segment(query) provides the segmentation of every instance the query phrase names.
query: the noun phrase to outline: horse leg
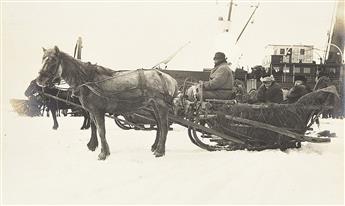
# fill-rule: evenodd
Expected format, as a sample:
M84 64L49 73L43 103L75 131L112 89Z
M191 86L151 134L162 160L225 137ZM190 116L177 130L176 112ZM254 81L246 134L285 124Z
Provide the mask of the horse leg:
M92 118L90 125L91 123L91 136L89 142L87 144L88 149L92 151L96 151L94 150L98 147L97 130L94 118L92 117L90 118Z
M165 155L165 148L166 138L168 130L168 109L164 106L155 101L154 100L152 105L157 121L157 133L159 133L159 137L158 142L155 149L154 154L156 157L160 157Z
M151 147L151 151L154 152L155 152L155 151L157 148L158 143L160 135L160 130L161 132L160 128L161 128L160 122L159 122L157 117L155 116L159 115L159 113L155 114L154 110L153 112L150 112L156 122L157 126L156 137L154 143Z
M163 108L160 110L161 124L161 135L158 144L157 148L154 154L156 157L160 157L164 155L165 155L165 147L168 130L169 127L168 122L168 110Z
M57 120L56 114L56 110L52 108L50 110L52 114L52 117L54 122L53 129L56 130L59 126Z
M85 129L89 129L90 128L90 124L91 120L90 119L90 114L86 111L85 110L85 114L86 122Z
M84 111L82 111L82 112L84 118L82 126L80 129L82 130L86 129L86 123L87 119L86 115Z
M108 155L109 157L110 153L108 143L107 143L105 135L106 132L105 127L105 113L103 112L97 111L94 115L96 121L95 121L98 132L98 134L101 140L101 152L98 156L99 160L105 160Z
M82 113L84 118L84 120L81 130L85 129L89 129L90 127L90 117L88 112L87 111L83 111Z

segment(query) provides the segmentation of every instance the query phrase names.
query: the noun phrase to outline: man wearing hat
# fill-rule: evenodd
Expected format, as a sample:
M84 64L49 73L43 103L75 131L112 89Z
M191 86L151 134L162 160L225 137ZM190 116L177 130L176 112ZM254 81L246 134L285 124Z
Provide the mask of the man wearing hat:
M260 78L262 84L259 88L257 94L257 101L263 103L281 103L283 100L283 93L281 87L278 83L276 83L274 78L273 75L267 76L269 75L267 75Z
M234 80L233 73L228 64L224 53L220 52L216 52L214 58L213 57L214 63L214 67L210 72L209 81L207 81L203 82L203 95L205 99L232 99L234 94L233 89L234 84Z
M308 93L312 91L310 89L306 84L306 78L303 76L295 76L295 81L294 85L289 91L286 97L287 97L287 103L292 103L296 102L299 98Z
M196 99L200 99L200 90L202 86L203 92L203 99L233 99L235 96L235 92L233 91L234 81L233 74L226 60L225 54L221 52L217 52L213 58L215 67L210 71L209 81L206 81L201 84L196 85L191 87L187 90L187 95L189 100L193 101Z

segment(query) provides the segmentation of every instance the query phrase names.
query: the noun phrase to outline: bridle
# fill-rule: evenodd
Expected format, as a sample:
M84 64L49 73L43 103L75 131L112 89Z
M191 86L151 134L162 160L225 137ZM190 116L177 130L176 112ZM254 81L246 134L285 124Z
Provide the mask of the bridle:
M47 69L46 71L42 71L41 69L40 74L40 75L44 75L49 77L47 81L46 80L46 85L52 84L54 80L58 78L62 74L58 75L59 72L62 72L60 68L61 64L61 59L57 57L55 57L57 60L55 68L54 73L52 73ZM43 66L43 68L47 66L47 61L46 61ZM47 58L49 58L48 56Z

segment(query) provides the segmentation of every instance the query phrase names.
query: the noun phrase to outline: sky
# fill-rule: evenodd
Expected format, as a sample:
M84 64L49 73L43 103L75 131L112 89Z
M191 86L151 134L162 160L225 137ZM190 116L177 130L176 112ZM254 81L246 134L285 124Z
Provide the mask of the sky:
M247 27L238 44L234 45L234 41L248 19L258 1L236 1L233 10L229 33L223 33L224 23L218 20L219 17L227 18L229 5L229 1L207 1L127 1L117 2L105 1L101 2L55 1L46 2L42 1L6 1L2 2L1 21L1 50L2 89L4 97L23 97L23 93L30 81L36 77L41 65L42 47L48 48L56 45L63 51L72 55L77 38L81 36L83 40L82 60L94 63L114 69L127 69L150 68L171 55L182 46L189 42L168 64L168 69L189 70L200 70L213 67L213 56L215 52L220 51L225 52L229 60L236 66L242 66L246 68L256 65L260 65L265 55L265 47L269 44L298 44L313 45L321 50L325 48L327 39L327 33L330 28L335 1L261 1L252 21Z

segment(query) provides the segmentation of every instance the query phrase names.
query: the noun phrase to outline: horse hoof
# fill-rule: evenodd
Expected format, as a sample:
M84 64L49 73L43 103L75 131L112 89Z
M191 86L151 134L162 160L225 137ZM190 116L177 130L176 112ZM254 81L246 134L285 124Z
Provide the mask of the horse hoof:
M153 146L151 148L151 152L155 152L157 148Z
M98 156L98 160L105 160L106 158L109 154L107 154L103 152L101 152Z
M87 146L90 151L95 151L95 150L97 147L97 145L92 145L89 143L88 142Z
M161 157L165 155L165 153L163 152L159 152L155 151L154 153L155 157Z
M59 128L57 126L53 126L53 128L51 129L57 130Z

